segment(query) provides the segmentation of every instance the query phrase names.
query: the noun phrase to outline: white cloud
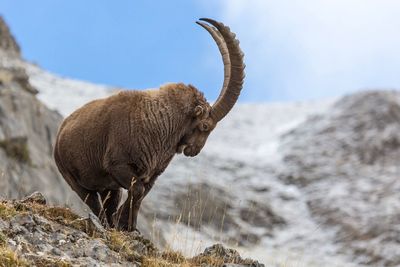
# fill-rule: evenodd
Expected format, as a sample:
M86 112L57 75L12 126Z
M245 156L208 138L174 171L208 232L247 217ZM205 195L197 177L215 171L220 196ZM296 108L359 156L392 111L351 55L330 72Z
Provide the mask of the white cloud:
M273 99L301 99L337 95L354 90L381 87L400 88L400 1L390 0L284 0L277 1L260 0L223 0L212 8L217 8L221 15L220 19L229 24L239 37L246 56L247 70L246 99L257 100L261 96Z

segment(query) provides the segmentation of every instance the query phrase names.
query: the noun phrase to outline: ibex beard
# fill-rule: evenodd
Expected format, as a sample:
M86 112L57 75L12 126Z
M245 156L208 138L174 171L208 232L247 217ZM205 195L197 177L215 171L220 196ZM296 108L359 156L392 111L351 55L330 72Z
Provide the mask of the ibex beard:
M157 178L166 168L176 153L182 153L186 156L191 157L198 155L204 146L210 133L232 108L240 95L244 78L243 54L235 37L228 27L219 22L209 19L196 22L209 32L217 44L223 59L225 77L221 93L213 106L208 103L201 92L193 86L180 83L169 84L162 86L157 90L137 91L132 90L120 92L107 98L92 101L77 110L64 120L59 129L54 151L55 160L59 170L69 185L100 219L104 225L130 231L136 229L138 212L142 201L152 188ZM119 207L122 188L128 190L128 199Z

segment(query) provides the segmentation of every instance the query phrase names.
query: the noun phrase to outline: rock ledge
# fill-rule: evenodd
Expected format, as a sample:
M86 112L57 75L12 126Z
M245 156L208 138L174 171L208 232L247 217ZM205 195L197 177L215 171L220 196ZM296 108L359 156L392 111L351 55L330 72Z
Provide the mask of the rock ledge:
M209 247L201 254L192 258L185 258L181 253L173 251L160 251L152 243L137 232L121 232L111 229L104 229L93 214L83 219L67 208L46 205L46 200L41 193L36 192L22 200L0 200L0 266L132 266L249 266L260 267L265 265L249 259L242 259L237 251L225 248L219 244Z

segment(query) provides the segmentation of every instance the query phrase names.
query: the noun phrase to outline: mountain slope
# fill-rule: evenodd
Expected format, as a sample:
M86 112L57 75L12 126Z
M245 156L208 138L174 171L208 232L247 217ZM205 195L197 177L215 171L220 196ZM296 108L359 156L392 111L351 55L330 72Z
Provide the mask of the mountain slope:
M31 84L36 88L40 88L38 95L38 98L50 108L57 110L64 116L66 116L73 112L75 109L96 98L102 98L110 95L113 90L117 89L105 86L96 85L86 82L64 78L57 75L48 73L37 66L26 62L21 62L24 68L29 75Z
M140 214L139 229L157 242L163 243L164 237L168 245L192 256L217 240L236 246L247 256L259 259L268 264L295 266L400 266L398 252L400 248L398 226L400 201L398 197L399 188L400 124L400 98L398 92L379 91L353 94L340 99L299 103L252 104L238 104L213 132L202 152L195 158L176 157L144 201ZM80 202L66 184L56 170L50 152L56 129L62 118L57 112L49 110L48 106L66 116L88 101L109 95L114 88L67 79L50 73L21 59L18 51L9 40L0 51L0 107L7 111L0 113L0 138L12 140L10 144L0 142L0 154L3 173L0 180L6 197L19 197L35 189L44 190L50 201L73 203L79 208ZM15 146L20 153L11 157ZM24 152L29 147L29 158Z
M375 92L364 92L342 98L325 115L312 117L284 137L284 160L286 168L280 178L290 183L297 184L307 199L307 205L313 217L326 228L334 228L336 233L332 241L340 246L339 252L350 256L352 261L375 266L400 266L399 216L400 168L400 92L392 91Z

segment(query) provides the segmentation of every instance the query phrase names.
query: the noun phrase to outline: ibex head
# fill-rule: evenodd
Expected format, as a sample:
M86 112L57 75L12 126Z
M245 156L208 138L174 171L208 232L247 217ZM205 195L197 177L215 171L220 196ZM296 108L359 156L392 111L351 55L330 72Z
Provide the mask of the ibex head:
M208 31L217 44L223 60L224 68L224 80L220 95L216 101L212 106L206 102L202 103L194 108L194 119L192 124L186 135L183 137L178 146L178 153L183 152L185 156L196 156L202 149L210 133L216 126L216 124L226 116L235 104L240 94L245 76L244 71L245 65L243 62L243 54L239 46L239 41L235 38L235 34L230 31L230 28L219 22L209 19L199 19L209 23L199 22L195 22Z

